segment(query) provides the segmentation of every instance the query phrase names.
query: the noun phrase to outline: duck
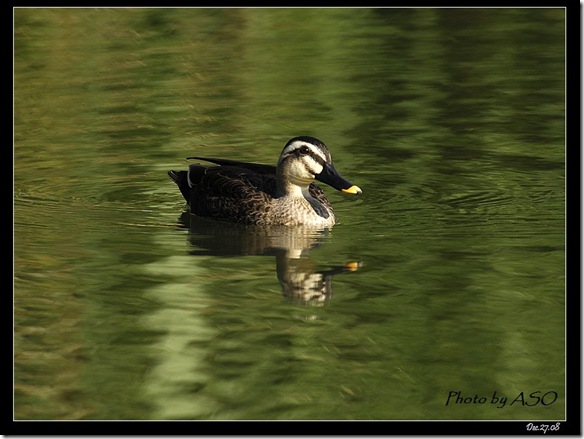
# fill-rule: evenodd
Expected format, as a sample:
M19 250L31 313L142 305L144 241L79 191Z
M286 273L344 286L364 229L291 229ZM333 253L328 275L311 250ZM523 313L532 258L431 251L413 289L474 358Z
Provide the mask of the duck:
M169 178L176 184L187 203L192 214L212 219L253 225L302 226L329 228L335 224L336 220L333 208L322 189L316 184L315 180L326 184L343 193L357 195L362 193L361 189L341 176L333 165L331 154L324 142L312 136L298 136L289 140L282 150L276 166L225 159L202 157L188 157L187 160L201 160L214 165L191 164L187 170L168 170Z

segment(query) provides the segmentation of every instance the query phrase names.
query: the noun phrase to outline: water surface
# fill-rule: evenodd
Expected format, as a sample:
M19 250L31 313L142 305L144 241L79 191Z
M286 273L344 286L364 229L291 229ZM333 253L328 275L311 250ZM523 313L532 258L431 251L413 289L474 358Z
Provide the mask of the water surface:
M564 10L560 8L450 9L15 9L14 228L15 420L179 419L560 420L565 418L565 255ZM165 172L188 167L185 157L196 155L274 163L288 138L311 134L329 145L338 171L364 190L357 198L324 187L340 221L330 232L249 228L188 217L182 197ZM533 405L532 393L546 398ZM506 404L492 402L506 396Z

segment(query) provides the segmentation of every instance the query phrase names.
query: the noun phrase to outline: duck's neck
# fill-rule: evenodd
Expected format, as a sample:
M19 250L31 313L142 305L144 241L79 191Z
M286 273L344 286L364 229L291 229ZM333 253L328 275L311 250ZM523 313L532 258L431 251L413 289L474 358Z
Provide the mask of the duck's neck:
M277 175L277 191L278 197L307 198L311 197L309 193L309 186L313 180L303 180L291 178L286 178L278 172Z
M295 199L301 201L301 203L308 206L319 216L325 219L325 220L330 218L332 213L318 200L309 194L309 186L313 180L309 181L298 181L288 178L285 179L277 172L277 186L278 198L283 197ZM334 216L330 225L334 224Z

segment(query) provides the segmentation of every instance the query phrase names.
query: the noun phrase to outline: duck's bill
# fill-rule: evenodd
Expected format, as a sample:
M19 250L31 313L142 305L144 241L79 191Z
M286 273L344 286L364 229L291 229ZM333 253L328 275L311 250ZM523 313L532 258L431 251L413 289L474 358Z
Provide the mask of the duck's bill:
M342 189L341 191L345 193L358 195L362 193L362 190L358 187L359 186L353 185L347 189Z
M317 180L327 184L336 189L345 193L352 194L361 194L362 190L358 186L354 185L342 177L341 177L332 164L326 163L321 173L315 176Z

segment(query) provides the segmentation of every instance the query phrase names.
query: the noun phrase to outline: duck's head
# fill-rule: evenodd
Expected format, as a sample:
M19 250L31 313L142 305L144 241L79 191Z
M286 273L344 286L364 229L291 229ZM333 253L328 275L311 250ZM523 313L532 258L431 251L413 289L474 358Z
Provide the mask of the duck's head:
M313 137L305 136L299 136L288 141L281 153L277 166L278 179L287 183L298 187L304 191L315 179L345 193L354 194L360 194L362 191L358 186L354 185L342 177L333 166L331 154L325 144L321 141Z

